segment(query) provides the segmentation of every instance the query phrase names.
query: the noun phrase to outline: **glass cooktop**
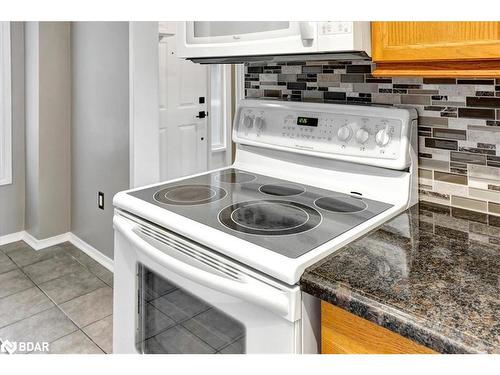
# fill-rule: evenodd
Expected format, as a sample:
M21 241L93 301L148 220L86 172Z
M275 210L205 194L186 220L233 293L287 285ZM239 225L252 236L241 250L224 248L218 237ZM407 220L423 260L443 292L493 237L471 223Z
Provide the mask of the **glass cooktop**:
M209 173L175 182L127 193L145 201L265 248L290 258L296 258L389 209L392 205L352 195L345 194L230 168L225 170Z

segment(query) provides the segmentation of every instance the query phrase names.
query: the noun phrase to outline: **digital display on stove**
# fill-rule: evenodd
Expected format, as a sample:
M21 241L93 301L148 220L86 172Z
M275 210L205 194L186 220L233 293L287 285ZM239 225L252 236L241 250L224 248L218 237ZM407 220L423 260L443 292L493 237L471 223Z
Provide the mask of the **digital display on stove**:
M299 116L298 118L297 116L297 125L306 126L317 127L318 125L318 118L306 117Z

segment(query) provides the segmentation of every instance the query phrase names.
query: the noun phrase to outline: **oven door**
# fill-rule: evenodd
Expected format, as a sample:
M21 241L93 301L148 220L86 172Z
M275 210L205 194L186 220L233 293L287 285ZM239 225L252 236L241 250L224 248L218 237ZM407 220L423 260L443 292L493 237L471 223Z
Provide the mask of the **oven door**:
M115 235L114 336L113 341L115 353L139 353L150 354L185 353L189 354L270 353L300 353L300 292L297 286L289 287L249 270L205 248L157 227L132 218L115 215L114 221Z
M178 56L184 58L217 57L259 55L289 54L298 53L309 53L314 52L317 44L317 22L269 21L190 21L188 22L180 22L178 26Z

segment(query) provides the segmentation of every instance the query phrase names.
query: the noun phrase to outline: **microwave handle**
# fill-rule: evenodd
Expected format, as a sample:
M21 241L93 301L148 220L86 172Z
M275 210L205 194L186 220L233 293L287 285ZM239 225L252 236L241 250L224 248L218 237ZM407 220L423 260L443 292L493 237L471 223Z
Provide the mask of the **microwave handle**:
M315 23L313 22L299 22L300 33L303 45L306 46L311 46L315 38Z
M115 215L113 219L114 227L131 243L138 248L151 259L180 276L184 277L199 284L235 297L258 304L282 316L288 316L290 312L290 307L286 295L278 289L248 277L243 280L233 280L201 269L181 261L161 251L153 246L136 234L134 230L138 226L123 218ZM150 237L153 241L158 241L155 237Z

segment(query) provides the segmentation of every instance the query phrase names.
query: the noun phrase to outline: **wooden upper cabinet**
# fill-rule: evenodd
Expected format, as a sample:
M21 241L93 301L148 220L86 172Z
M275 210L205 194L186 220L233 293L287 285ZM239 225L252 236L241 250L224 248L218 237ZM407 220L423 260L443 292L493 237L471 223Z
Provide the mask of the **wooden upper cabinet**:
M377 64L376 75L388 74L393 75L467 76L500 76L500 22L372 22L372 58Z

